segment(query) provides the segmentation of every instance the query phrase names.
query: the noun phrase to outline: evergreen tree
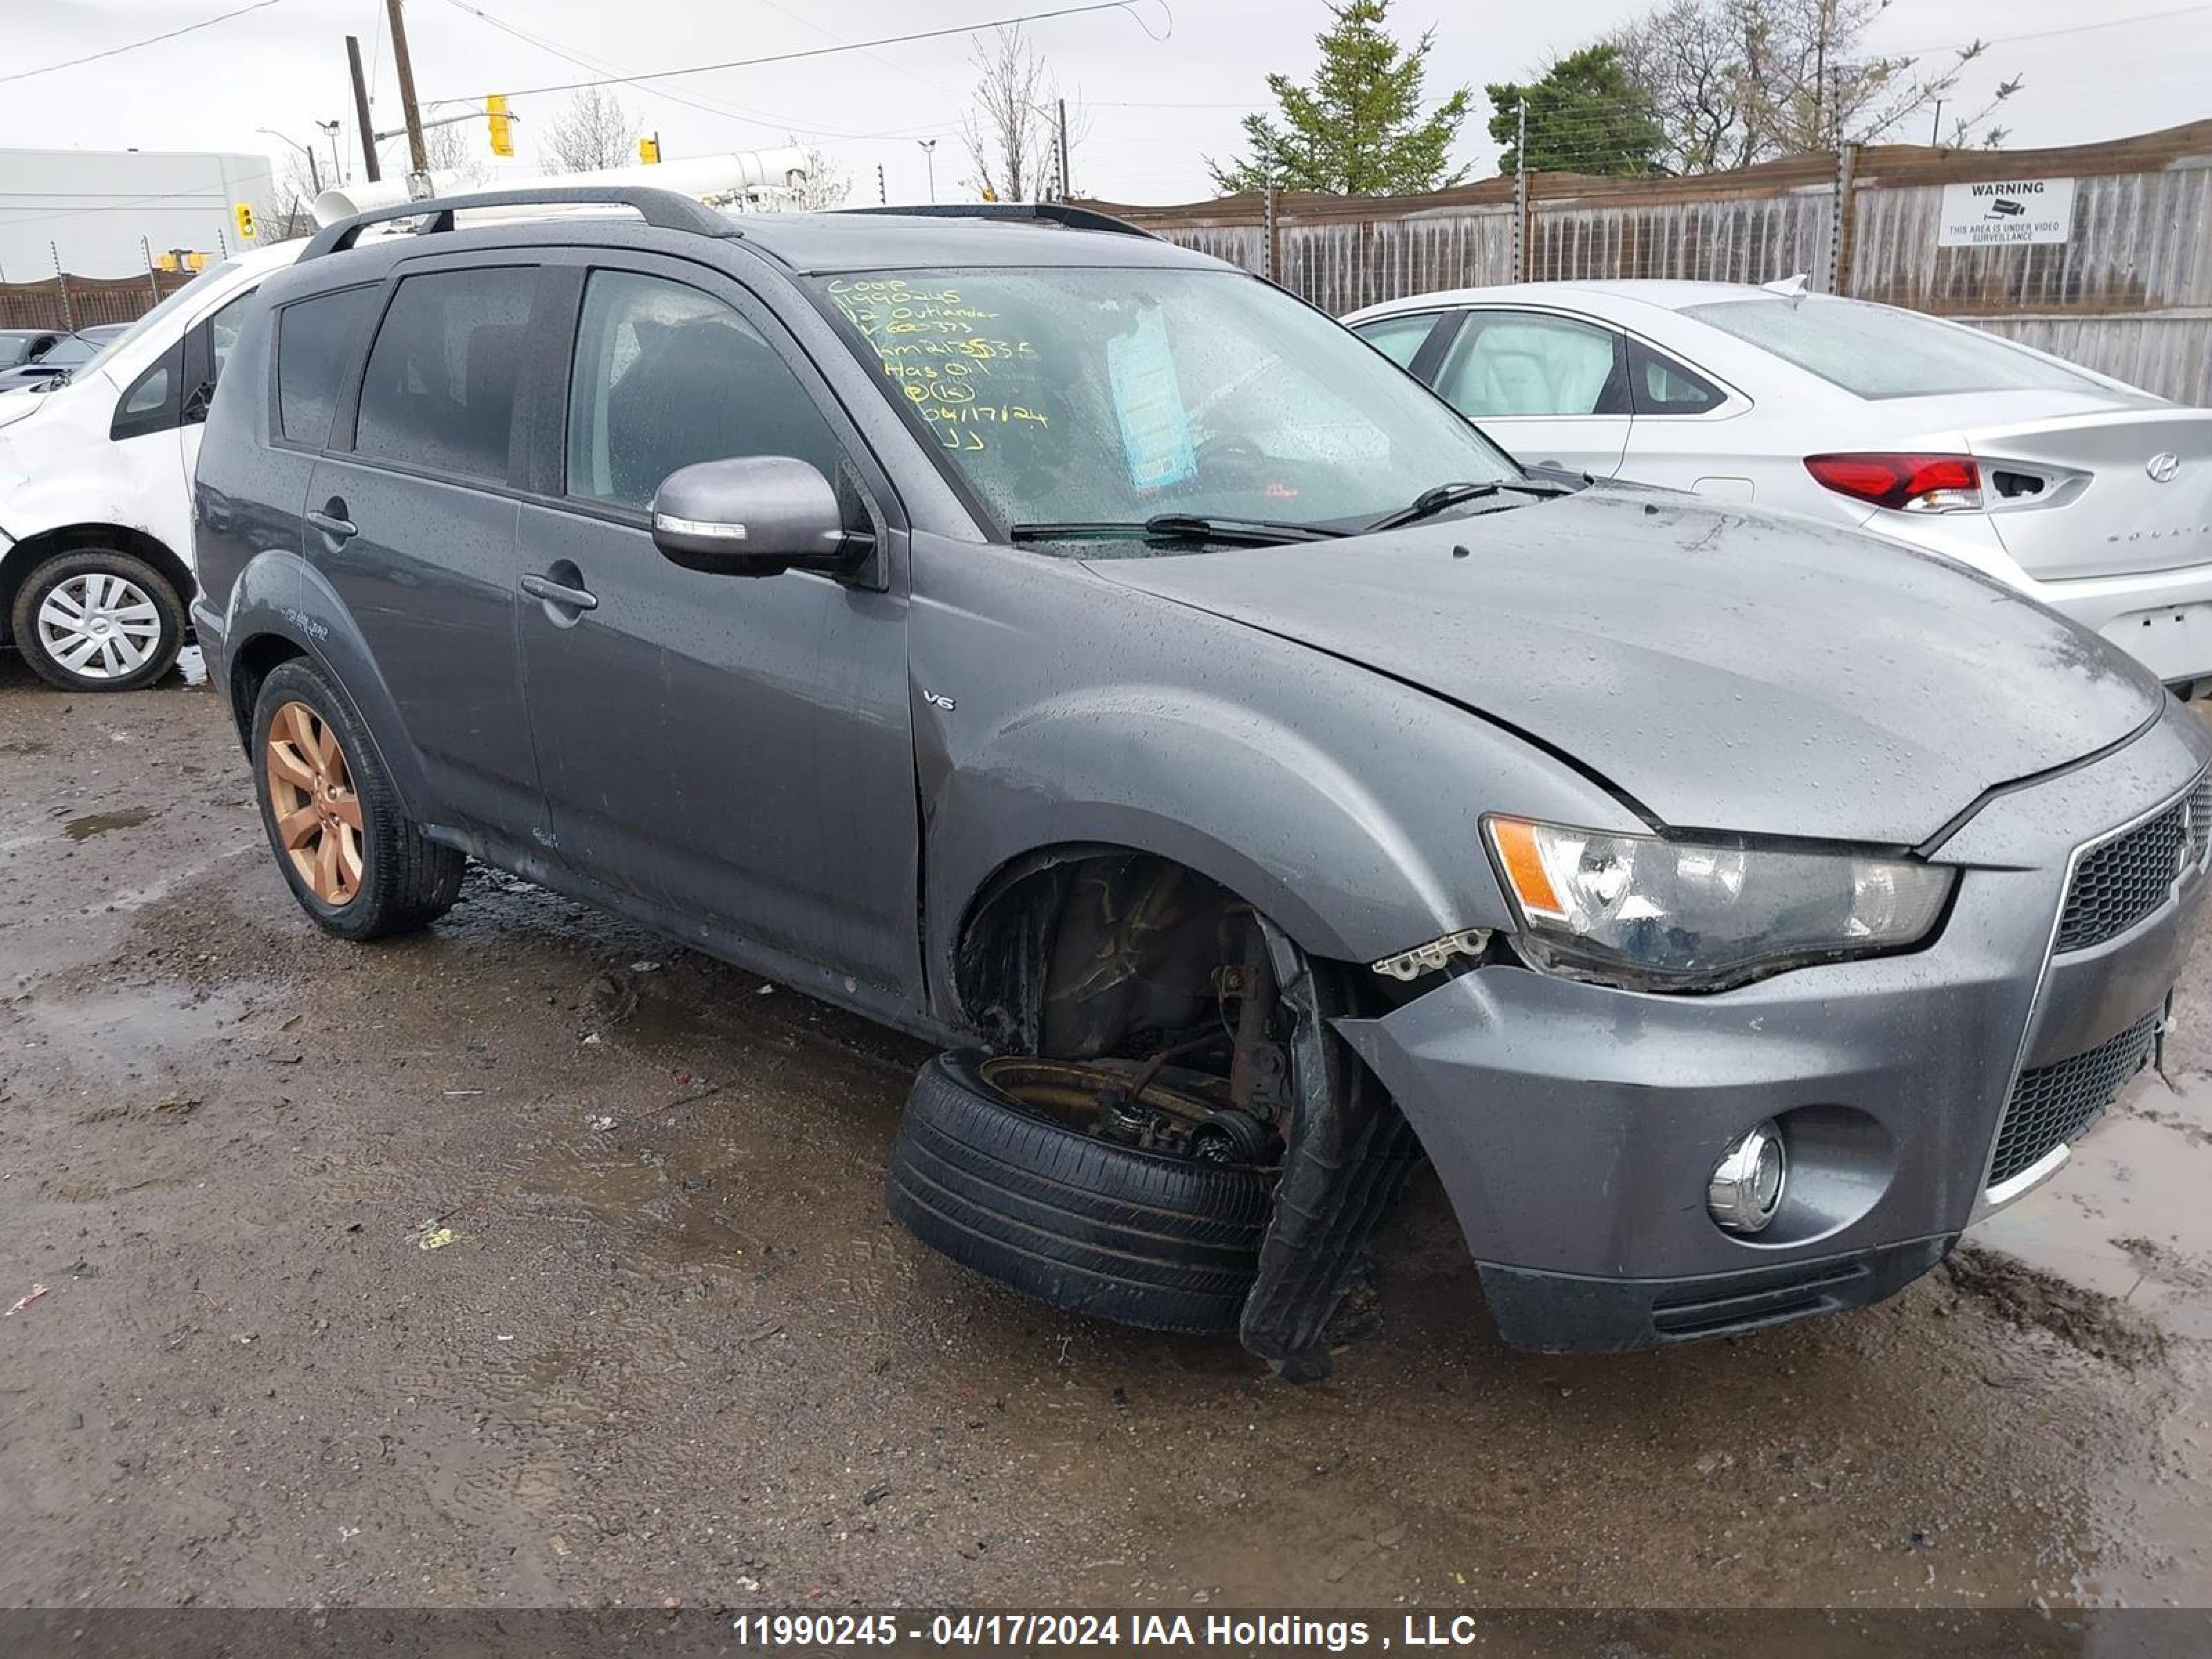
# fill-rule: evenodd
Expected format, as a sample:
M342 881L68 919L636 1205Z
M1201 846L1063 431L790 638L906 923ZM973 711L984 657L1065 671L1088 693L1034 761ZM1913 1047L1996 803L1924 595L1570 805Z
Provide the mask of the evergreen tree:
M1666 138L1650 111L1648 98L1621 63L1617 46L1601 42L1557 60L1534 83L1492 83L1484 89L1494 110L1487 131L1501 149L1500 172L1516 171L1521 103L1525 100L1529 170L1632 176L1654 173Z
M1357 195L1408 194L1460 183L1467 170L1449 168L1449 152L1470 107L1470 89L1459 88L1425 117L1421 114L1423 78L1434 31L1425 33L1412 47L1401 46L1386 30L1390 0L1332 0L1332 25L1316 38L1322 60L1310 86L1299 86L1282 73L1268 75L1267 82L1279 107L1279 119L1254 113L1243 122L1252 154L1229 166L1208 162L1218 186L1227 192L1258 191L1272 179L1279 188Z

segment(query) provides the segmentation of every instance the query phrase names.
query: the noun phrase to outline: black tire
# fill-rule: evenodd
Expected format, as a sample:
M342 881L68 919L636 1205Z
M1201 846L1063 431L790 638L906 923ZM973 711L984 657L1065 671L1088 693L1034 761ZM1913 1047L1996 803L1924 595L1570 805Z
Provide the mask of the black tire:
M278 868L303 909L323 928L346 939L368 940L420 930L449 909L458 897L467 860L459 851L430 841L406 814L355 710L319 669L305 660L295 659L276 666L264 681L257 696L252 727L257 801ZM283 843L266 759L272 726L280 712L293 703L305 703L337 738L361 811L359 878L349 896L343 903L326 903L307 885Z
M1070 1311L1147 1328L1184 1333L1234 1332L1253 1279L1272 1205L1273 1173L1150 1153L1087 1135L1018 1103L981 1075L980 1053L940 1054L922 1068L911 1091L885 1183L889 1211L920 1239L955 1261L1010 1288Z
M76 692L120 692L139 690L162 678L173 667L185 637L184 603L167 579L145 561L112 549L86 549L55 556L33 569L17 593L9 618L12 639L27 664L40 678L60 690ZM40 628L40 611L56 590L82 580L104 578L127 584L138 592L127 598L137 611L139 594L153 609L157 627L148 655L137 667L123 672L119 666L88 672L70 665L57 656ZM118 649L127 643L118 636Z

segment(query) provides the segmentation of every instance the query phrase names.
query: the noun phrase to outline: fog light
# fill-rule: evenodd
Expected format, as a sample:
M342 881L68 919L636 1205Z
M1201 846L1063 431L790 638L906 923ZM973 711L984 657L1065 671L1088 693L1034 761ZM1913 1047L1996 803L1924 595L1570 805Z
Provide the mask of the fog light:
M1771 1222L1779 1206L1787 1179L1787 1154L1780 1130L1770 1119L1750 1129L1730 1146L1709 1177L1708 1211L1722 1228L1741 1234L1757 1234Z

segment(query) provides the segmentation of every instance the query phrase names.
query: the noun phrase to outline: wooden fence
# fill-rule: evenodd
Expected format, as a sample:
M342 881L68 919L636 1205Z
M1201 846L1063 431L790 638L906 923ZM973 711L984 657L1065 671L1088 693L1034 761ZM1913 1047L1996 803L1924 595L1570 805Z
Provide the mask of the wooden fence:
M1955 317L2189 403L2212 404L2212 120L2124 140L2071 148L2021 151L1942 151L1912 146L1856 147L1844 155L1806 155L1735 172L1688 179L1623 179L1532 175L1522 233L1529 279L1667 278L1762 282L1804 271L1819 289ZM1092 204L1187 245L1267 275L1335 314L1412 293L1512 282L1517 270L1514 181L1502 178L1427 196L1360 199L1284 192L1273 210L1254 194L1167 208ZM1939 246L1937 234L1946 184L2024 179L2073 179L2073 219L2065 242L1970 247Z
M59 329L132 322L163 297L191 280L194 272L153 271L129 278L89 278L65 276L35 283L0 284L0 329Z

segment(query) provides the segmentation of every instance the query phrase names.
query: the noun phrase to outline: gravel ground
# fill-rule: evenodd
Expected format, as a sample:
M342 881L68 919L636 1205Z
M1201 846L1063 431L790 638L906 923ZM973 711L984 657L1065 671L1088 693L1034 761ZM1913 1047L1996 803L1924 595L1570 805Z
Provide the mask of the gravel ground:
M2073 1172L1985 1231L1980 1251L1878 1309L1744 1340L1622 1358L1528 1358L1496 1341L1438 1192L1425 1185L1389 1228L1373 1287L1342 1322L1337 1376L1306 1389L1273 1382L1231 1342L1155 1337L1064 1318L1001 1293L915 1245L884 1216L880 1172L918 1047L501 875L474 872L462 906L426 936L364 949L324 938L295 912L258 834L245 763L213 697L178 684L118 699L57 696L0 655L0 1302L47 1287L0 1325L0 1605L719 1606L963 1601L1319 1606L2203 1605L2211 1601L2212 1333L2211 957L2193 964L2166 1078L2140 1079Z

